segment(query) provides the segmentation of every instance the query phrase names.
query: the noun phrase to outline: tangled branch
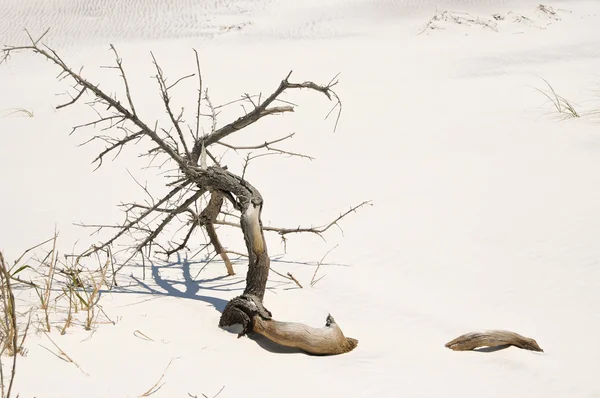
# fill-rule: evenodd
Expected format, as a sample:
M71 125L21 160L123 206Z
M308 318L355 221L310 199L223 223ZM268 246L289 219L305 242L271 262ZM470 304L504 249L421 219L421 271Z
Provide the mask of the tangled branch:
M194 50L196 71L169 82L155 55L150 53L156 72L155 76L163 106L171 124L170 128L161 128L157 122L149 124L139 118L123 61L114 45L108 47L115 57L115 65L107 67L118 71L123 84L126 100L121 102L116 95L110 95L69 66L52 48L41 43L47 32L35 40L28 32L29 44L21 46L5 46L2 61L17 51L28 51L38 54L55 64L60 70L59 79L71 78L76 92L71 96L71 100L55 107L61 109L76 104L84 98L92 96L90 104L98 116L94 120L74 126L72 132L89 127L100 127L103 134L95 135L80 145L85 145L94 142L104 142L107 146L92 160L98 169L107 155L119 156L124 147L144 141L152 143L151 149L139 155L151 157L151 163L160 153L167 156L166 163L174 162L176 171L167 184L172 189L159 198L144 189L151 199L151 203L130 203L124 206L125 220L120 224L78 224L95 228L96 233L106 228L118 230L111 236L82 254L89 255L105 249L126 236L134 239L134 244L129 246L130 256L119 269L141 253L143 259L145 250L155 245L162 249L157 252L169 256L187 248L195 230L200 227L205 229L213 249L225 261L229 275L234 273L215 226L228 223L218 219L224 198L228 200L237 211L245 211L251 197L257 197L256 192L244 178L229 173L226 166L221 165L211 148L216 144L228 151L263 150L269 153L313 159L309 156L280 148L275 145L292 138L295 133L257 145L235 146L225 143L223 139L269 115L293 112L295 105L279 98L285 91L305 89L318 92L335 103L331 111L338 110L334 130L337 126L342 108L341 101L333 89L338 83L337 76L324 86L308 81L300 83L290 81L291 70L269 97L244 95L240 100L251 104L252 109L228 124L217 128L217 109L223 106L214 106L206 89L203 85L198 52ZM170 89L194 76L198 78L198 94L195 127L187 126L188 135L183 120L184 110L174 112L171 101ZM177 230L184 234L179 242L164 249L156 240L183 214L188 214L185 226ZM267 231L277 231L283 238L286 234L307 232L321 235L349 213L366 204L362 203L326 225L316 228L263 228ZM200 133L203 106L208 108L211 127L209 134ZM266 154L247 154L244 171L251 160ZM210 197L204 209L200 201L208 193ZM240 186L250 190L240 192ZM276 106L275 101L287 103Z

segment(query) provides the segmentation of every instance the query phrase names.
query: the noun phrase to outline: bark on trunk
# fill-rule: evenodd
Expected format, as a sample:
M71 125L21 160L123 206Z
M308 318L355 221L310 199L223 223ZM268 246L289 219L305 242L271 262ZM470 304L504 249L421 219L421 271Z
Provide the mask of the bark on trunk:
M219 213L220 213L223 202L223 194L221 191L213 190L209 202L201 214L201 220L206 230L210 240L216 253L220 255L226 266L228 275L235 275L232 264L217 235L214 223Z
M258 190L241 178L219 167L210 167L206 170L199 169L194 177L198 185L230 193L227 197L241 214L240 223L248 252L249 260L245 289L242 295L229 301L220 319L219 326L226 327L239 324L244 328L239 337L251 332L258 333L281 345L298 348L313 354L330 355L345 353L354 349L358 343L357 339L346 338L331 316L328 317L326 326L322 328L314 328L296 323L279 322L272 319L272 314L264 307L263 302L270 265L270 261L261 221L263 200Z

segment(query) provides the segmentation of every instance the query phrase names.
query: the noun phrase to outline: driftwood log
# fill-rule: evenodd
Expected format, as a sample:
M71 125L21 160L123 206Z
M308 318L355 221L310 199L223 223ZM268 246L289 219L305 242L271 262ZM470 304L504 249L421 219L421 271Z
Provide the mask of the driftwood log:
M96 120L74 127L73 131L85 127L102 126L103 133L87 141L102 141L109 145L94 159L100 166L104 157L110 153L118 155L124 146L144 140L151 145L151 149L142 151L142 156L148 156L152 162L159 156L176 171L166 186L173 187L163 198L155 197L143 187L152 198L152 202L124 204L126 219L122 224L87 226L100 228L114 228L119 232L81 255L90 255L109 246L125 236L134 237L135 243L129 246L130 257L118 266L116 273L134 258L141 256L142 264L151 251L168 256L184 249L196 228L203 227L206 231L215 254L224 259L229 275L234 273L226 251L218 238L215 225L224 222L217 219L225 199L230 202L235 211L236 222L226 224L241 228L247 249L248 265L245 290L242 295L229 301L221 316L219 326L226 327L238 324L244 326L241 335L252 332L259 333L279 344L299 348L310 353L323 355L347 353L357 346L357 340L346 337L330 315L324 328L314 328L300 324L275 321L263 304L270 264L261 217L263 202L260 192L242 176L230 172L211 151L222 146L238 150L261 149L290 156L304 156L272 147L273 144L291 138L293 134L272 142L248 147L233 147L222 140L267 116L295 111L292 105L274 106L285 91L303 89L321 93L341 111L341 102L332 88L338 82L334 79L324 86L308 81L301 83L289 82L291 71L269 97L244 95L241 100L250 108L241 116L217 129L217 108L213 106L206 89L203 94L198 54L196 53L197 78L199 86L195 129L185 123L182 109L180 113L174 112L171 103L170 91L175 85L196 74L186 76L169 84L153 54L160 97L172 125L162 127L156 122L144 122L138 115L122 61L114 47L110 46L116 58L116 66L111 67L119 71L127 98L122 101L88 80L69 66L54 50L40 43L45 34L36 41L29 35L30 44L20 46L5 46L0 62L6 61L12 52L27 51L40 55L60 68L59 79L70 78L77 93L70 93L72 100L56 107L58 109L72 105L87 94L92 96L90 104L99 116ZM179 245L173 246L171 237L165 245L156 240L167 227L187 213L190 218L181 229L187 226L185 237ZM266 229L279 233L283 238L286 234L304 232L320 235L346 215L369 202L363 202L325 226L320 228ZM200 127L200 119L203 115L212 118L212 131L205 133ZM199 213L205 193L211 197L203 211ZM208 115L200 113L203 101L209 107Z
M473 350L477 348L484 347L515 346L522 349L540 352L543 352L543 350L534 339L523 336L514 332L502 330L489 330L491 331L473 332L462 335L447 343L446 347L455 351L464 351Z
M328 315L325 326L321 328L316 328L293 322L283 322L272 320L267 320L257 315L253 320L253 331L264 336L280 345L297 348L312 354L319 355L332 355L345 353L354 349L359 342L355 339L345 337L342 331L331 315Z

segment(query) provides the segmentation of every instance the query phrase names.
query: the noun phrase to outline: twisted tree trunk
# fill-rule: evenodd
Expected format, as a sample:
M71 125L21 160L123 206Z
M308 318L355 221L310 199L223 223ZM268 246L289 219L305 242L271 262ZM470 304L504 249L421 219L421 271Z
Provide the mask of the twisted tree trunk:
M241 214L240 222L248 253L249 262L245 289L242 295L229 301L220 319L219 326L226 327L238 324L242 325L243 329L239 336L252 332L260 334L281 345L298 348L312 354L325 355L332 355L345 353L354 349L358 343L357 339L346 338L333 318L329 314L326 324L323 328L314 328L296 323L279 322L272 319L272 314L264 307L263 302L270 265L270 260L264 235L261 219L263 200L258 190L240 177L217 166L212 166L205 170L194 169L191 176L200 187L208 187L229 193L228 198Z

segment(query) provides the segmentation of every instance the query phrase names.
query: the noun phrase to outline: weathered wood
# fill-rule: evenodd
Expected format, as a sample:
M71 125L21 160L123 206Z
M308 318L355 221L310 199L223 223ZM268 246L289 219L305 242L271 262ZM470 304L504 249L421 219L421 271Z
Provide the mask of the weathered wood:
M481 347L496 347L506 345L511 345L523 349L540 352L543 352L543 350L534 339L523 336L514 332L502 330L489 330L491 331L473 332L462 335L449 342L444 346L455 351L466 351L475 349Z
M328 315L325 326L321 328L315 328L300 323L288 322L283 322L272 320L265 320L258 316L253 319L253 331L266 337L270 340L283 346L298 348L306 352L317 355L334 355L346 353L352 351L358 345L358 340L345 337L342 331L331 315Z
M225 250L220 241L215 228L214 223L221 209L224 199L224 194L218 190L211 191L211 196L209 202L201 213L200 217L211 243L212 243L215 253L219 254L226 266L227 271L230 276L235 275L235 273L231 262Z
M249 266L246 281L246 287L242 295L231 300L224 310L219 323L220 328L238 324L242 325L243 330L239 337L251 332L260 334L280 345L297 348L312 354L323 355L334 355L350 352L357 346L358 340L351 338L346 338L341 330L332 317L328 315L326 326L322 328L315 328L298 323L274 321L270 312L263 306L263 302L269 270L270 262L261 221L262 199L256 189L247 185L248 192L241 200L237 192L239 202L238 206L242 214L241 219L241 227L247 247L249 258Z

